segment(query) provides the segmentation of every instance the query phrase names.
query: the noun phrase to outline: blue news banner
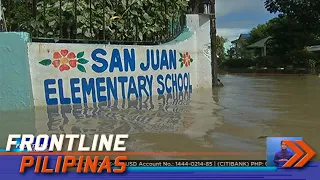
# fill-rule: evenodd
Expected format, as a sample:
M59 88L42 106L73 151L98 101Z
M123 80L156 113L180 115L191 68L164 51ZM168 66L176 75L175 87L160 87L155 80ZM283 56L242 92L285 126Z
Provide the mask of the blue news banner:
M237 179L246 180L299 180L310 179L315 180L319 178L320 172L320 163L309 162L306 167L299 169L294 168L290 169L285 169L274 167L266 166L266 161L238 161L212 160L198 161L194 160L184 161L169 160L159 161L127 161L127 169L125 173L121 174L113 174L103 173L99 174L89 173L83 173L69 172L65 174L38 174L34 173L32 167L23 174L19 174L19 170L22 156L18 155L0 155L0 169L1 179L21 179L25 180L46 179L64 179L68 180L77 179L87 180L98 179L140 179L153 179L157 180L172 179L182 180L185 179L212 179L235 180ZM50 156L49 167L53 168L56 160L56 156Z

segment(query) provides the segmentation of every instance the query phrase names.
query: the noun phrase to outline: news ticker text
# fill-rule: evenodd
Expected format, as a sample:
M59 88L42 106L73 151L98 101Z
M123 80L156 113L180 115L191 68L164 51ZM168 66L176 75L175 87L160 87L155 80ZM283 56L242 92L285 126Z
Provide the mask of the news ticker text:
M125 161L127 167L179 167L266 167L267 165L267 161L265 160L129 160ZM113 167L114 165L114 161L111 160L111 163ZM101 160L99 160L98 166L103 161ZM77 162L75 166L78 166L78 162Z

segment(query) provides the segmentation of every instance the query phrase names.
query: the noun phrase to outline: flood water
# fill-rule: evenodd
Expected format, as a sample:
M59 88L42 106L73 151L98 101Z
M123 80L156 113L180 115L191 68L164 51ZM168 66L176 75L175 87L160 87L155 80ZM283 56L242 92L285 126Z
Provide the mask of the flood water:
M165 152L177 151L182 152L239 152L239 154L218 153L209 155L159 156L132 156L130 159L265 159L266 137L281 136L287 137L294 136L301 137L319 153L320 149L320 78L313 76L295 76L291 75L275 76L231 75L221 75L220 78L225 86L214 90L208 89L195 90L178 95L159 96L132 101L109 102L89 105L58 106L39 108L31 111L15 112L1 112L0 139L1 148L5 147L8 134L19 133L29 133L34 134L45 133L49 134L58 133L82 133L90 135L97 134L124 133L131 135L127 144L128 151ZM244 152L254 152L249 154ZM316 159L320 159L318 155Z

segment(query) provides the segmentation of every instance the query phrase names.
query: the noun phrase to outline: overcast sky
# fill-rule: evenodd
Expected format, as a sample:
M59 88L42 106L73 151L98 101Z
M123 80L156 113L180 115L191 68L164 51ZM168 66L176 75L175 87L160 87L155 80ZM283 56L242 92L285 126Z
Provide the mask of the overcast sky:
M228 39L229 43L226 44L227 48L230 44L230 41L236 40L241 33L248 33L252 28L257 26L258 24L262 24L266 22L275 16L274 14L270 14L269 12L265 10L264 5L264 0L216 0L217 25L217 34L224 37Z

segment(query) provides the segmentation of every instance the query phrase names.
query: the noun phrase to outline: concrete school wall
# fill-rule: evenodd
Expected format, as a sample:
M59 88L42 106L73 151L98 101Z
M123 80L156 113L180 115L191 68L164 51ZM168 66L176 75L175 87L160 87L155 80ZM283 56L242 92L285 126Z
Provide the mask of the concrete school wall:
M26 33L12 33L0 32L0 111L4 111L22 109L29 109L33 107L32 87L31 84L30 69L27 50L28 46L27 44L29 41L29 35Z
M192 33L188 32L183 33L176 40L166 44L155 46L133 46L117 45L40 43L28 42L29 38L23 38L27 34L16 34L15 39L4 35L13 33L1 33L0 39L1 51L0 59L3 64L1 67L1 79L0 110L7 110L22 109L50 105L73 104L90 103L121 99L127 99L193 90L198 88L210 86L210 63L204 55L204 44L209 41L209 34L204 34L201 28L203 25L207 24L205 18L197 15L188 15L188 27ZM15 50L19 60L13 55L6 51L6 47L10 47ZM15 76L16 70L10 65L14 64L24 71ZM9 90L4 87L11 87Z

